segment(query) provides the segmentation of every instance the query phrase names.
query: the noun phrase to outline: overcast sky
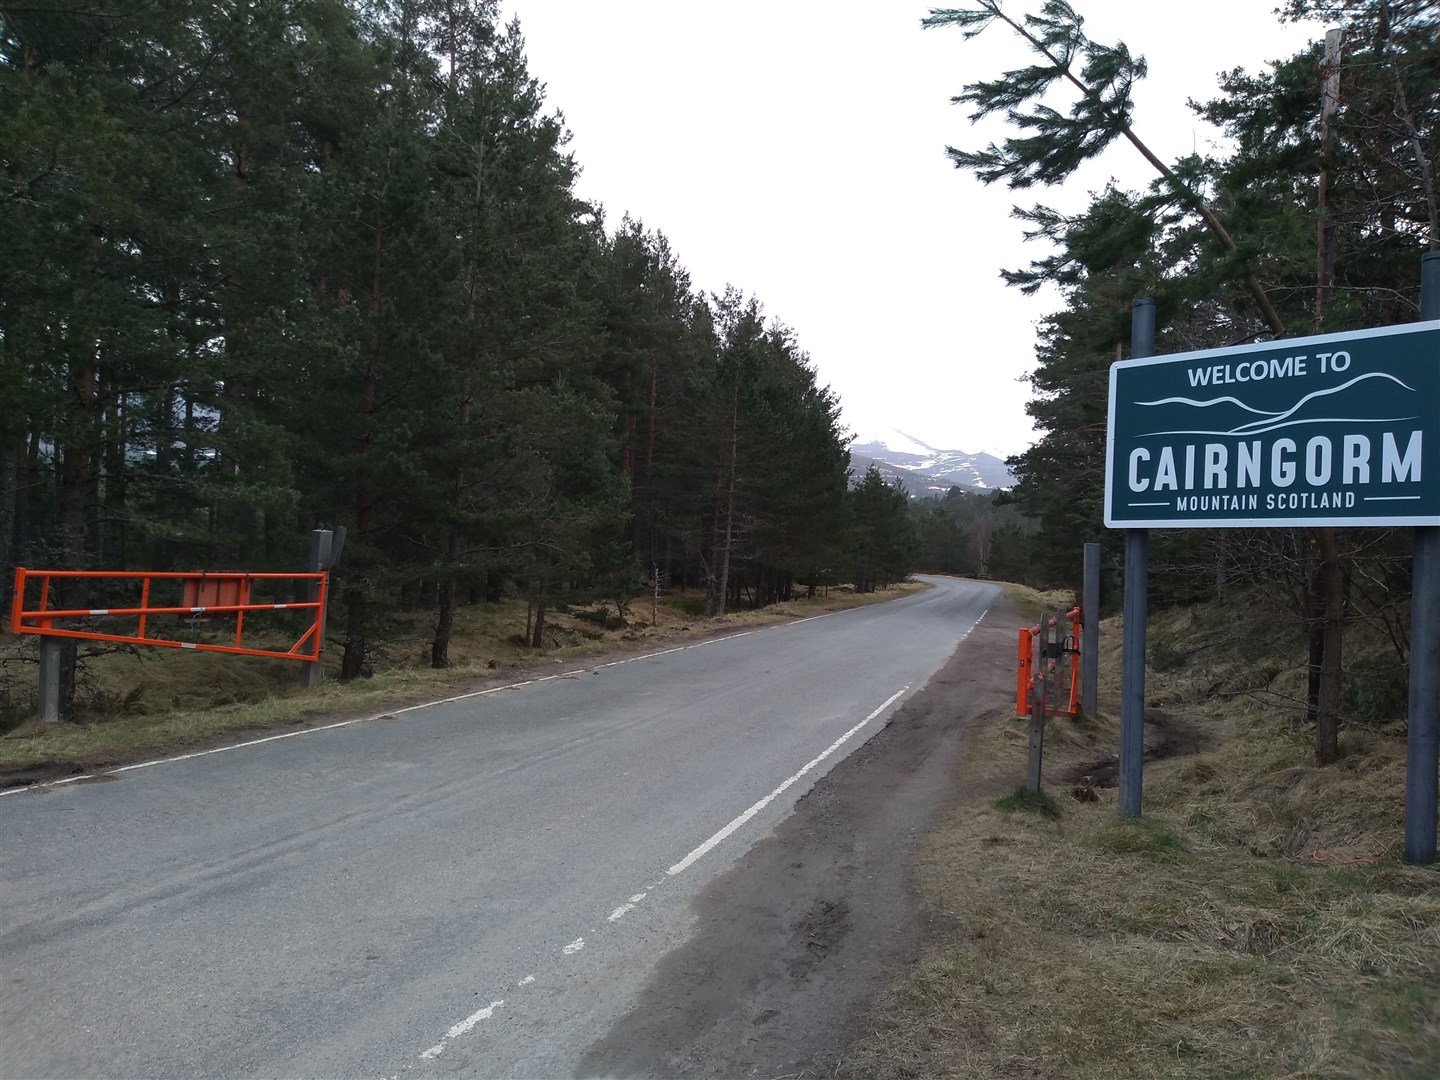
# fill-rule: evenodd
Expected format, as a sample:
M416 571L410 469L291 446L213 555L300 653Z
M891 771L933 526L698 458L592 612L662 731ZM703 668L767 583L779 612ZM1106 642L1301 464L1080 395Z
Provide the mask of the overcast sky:
M604 205L611 230L626 212L667 235L696 288L719 293L728 282L759 298L768 316L791 326L821 380L838 392L851 433L864 437L895 427L938 448L1014 454L1036 438L1025 412L1037 321L1059 305L1054 292L1027 298L999 281L999 269L1020 267L1045 251L1022 240L1022 224L1008 216L1012 204L1042 202L1073 211L1112 177L1133 188L1151 179L1134 149L1119 142L1062 190L985 188L945 158L946 144L979 149L1004 128L976 129L949 99L969 83L1028 62L1007 28L998 24L968 43L957 28L920 30L930 6L885 0L730 0L723 4L675 0L502 0L502 13L520 18L532 73L547 85L547 105L564 113L582 171L579 193ZM1213 97L1216 72L1283 58L1324 32L1319 24L1283 25L1271 14L1274 0L1072 0L1095 41L1123 40L1149 61L1150 75L1136 90L1136 130L1165 160L1214 146L1220 136L1185 109L1185 100ZM1012 12L1037 11L1040 0L1008 0Z

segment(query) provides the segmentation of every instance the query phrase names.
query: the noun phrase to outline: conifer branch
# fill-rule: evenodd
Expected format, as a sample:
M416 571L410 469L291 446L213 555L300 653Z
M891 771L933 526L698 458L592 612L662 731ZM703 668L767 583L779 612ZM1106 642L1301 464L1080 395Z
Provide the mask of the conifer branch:
M1123 136L1160 175L1166 184L1202 221L1226 251L1238 255L1238 246L1214 210L1139 138L1130 119L1130 87L1146 73L1143 61L1131 59L1124 45L1101 49L1082 34L1082 20L1065 0L1046 0L1041 15L1016 20L1003 11L998 0L978 0L979 10L933 9L921 26L960 25L967 39L976 36L994 21L1002 21L1050 63L1048 67L1034 67L1007 74L1007 80L973 84L953 101L975 104L972 121L1004 108L1012 124L1040 131L1035 137L1007 139L1004 149L992 145L982 152L947 150L957 167L974 170L985 183L1004 177L1011 188L1062 182L1082 162L1098 154L1118 135ZM1067 118L1049 107L1037 105L1029 115L1017 112L1019 105L1041 94L1055 78L1062 78L1081 94L1084 106ZM1243 285L1276 335L1285 333L1285 325L1253 272L1246 274ZM1084 52L1087 60L1080 77L1073 71L1073 59ZM1114 83L1115 93L1108 101L1099 87ZM1043 34L1032 32L1031 25L1042 28Z

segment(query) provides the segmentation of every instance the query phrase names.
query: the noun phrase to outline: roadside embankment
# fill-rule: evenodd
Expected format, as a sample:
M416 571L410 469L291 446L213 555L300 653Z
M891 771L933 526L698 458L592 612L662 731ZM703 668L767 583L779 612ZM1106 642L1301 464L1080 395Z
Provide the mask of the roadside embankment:
M1241 600L1151 617L1143 820L1119 819L1113 785L1118 703L1119 620L1103 627L1101 717L1048 724L1043 804L1005 798L1024 777L1027 729L1001 702L973 733L959 775L960 798L921 845L914 878L932 930L924 955L873 1007L863 1037L842 1064L845 1077L1082 1077L1157 1076L1435 1077L1440 1065L1440 871L1403 865L1400 856L1405 751L1402 721L1392 718L1347 726L1340 763L1319 769L1304 721L1304 637L1265 606ZM1355 671L1374 660L1372 644L1358 630L1347 645Z

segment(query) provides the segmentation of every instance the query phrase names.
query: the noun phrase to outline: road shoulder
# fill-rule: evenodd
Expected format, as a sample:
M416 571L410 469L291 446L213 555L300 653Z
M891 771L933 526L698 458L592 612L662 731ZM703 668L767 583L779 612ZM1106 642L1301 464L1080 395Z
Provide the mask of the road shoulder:
M794 813L695 900L697 930L689 941L664 959L632 1010L585 1054L579 1075L642 1076L831 1075L855 1037L866 1006L894 975L918 959L929 928L910 881L915 848L941 811L963 796L955 780L970 732L1012 693L1014 634L1024 617L1002 597L924 688L901 707L886 727L847 757L798 802Z

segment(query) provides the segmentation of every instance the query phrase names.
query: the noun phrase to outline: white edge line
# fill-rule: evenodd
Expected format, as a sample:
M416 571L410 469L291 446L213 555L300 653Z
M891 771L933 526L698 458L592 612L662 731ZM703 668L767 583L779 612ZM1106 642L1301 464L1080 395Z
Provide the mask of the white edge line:
M773 791L739 815L666 871L670 877L683 872L756 815L780 795L813 769L909 690L908 684L889 697L886 701L837 739L821 753L784 781Z
M248 748L275 741L323 732L488 695L566 677L579 671L547 675L395 709L315 727L245 741L221 747L144 761L94 773L88 773L0 790L0 797L24 793L38 793L56 787L96 778ZM663 656L677 652L749 636L767 630L780 628L861 609L852 608L733 634L727 634L703 641L627 658L599 665L596 670Z

